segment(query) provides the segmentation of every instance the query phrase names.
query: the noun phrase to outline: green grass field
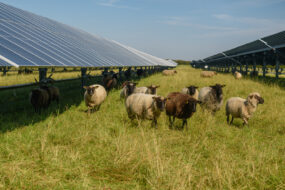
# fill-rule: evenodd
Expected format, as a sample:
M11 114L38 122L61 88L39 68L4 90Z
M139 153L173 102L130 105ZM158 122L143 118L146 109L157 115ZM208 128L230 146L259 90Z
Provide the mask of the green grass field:
M285 91L278 86L248 79L236 80L229 74L219 74L213 78L200 78L200 71L193 69L188 66L178 66L178 75L166 77L158 74L140 80L138 86L153 84L161 85L157 94L165 96L170 92L179 91L187 85L207 86L217 83L226 84L224 91L225 100L233 96L247 97L250 92L258 91L266 102L259 106L253 117L249 122L249 127L243 127L241 120L236 119L233 126L229 127L226 123L225 106L214 116L201 110L199 106L193 117L188 120L188 129L182 130L169 130L168 125L168 120L164 112L158 120L158 129L150 128L151 121L136 121L132 124L127 116L123 102L119 98L120 90L114 90L110 93L98 112L87 116L82 94L79 88L80 82L74 82L70 84L60 84L62 95L59 109L54 104L41 115L35 114L27 100L29 88L15 91L1 92L2 101L1 106L10 107L5 98L13 102L13 112L2 112L0 116L1 133L0 138L0 189L139 189L281 189L285 189L285 128L284 119ZM179 127L183 122L177 119L174 124ZM23 97L19 103L15 102L21 94Z

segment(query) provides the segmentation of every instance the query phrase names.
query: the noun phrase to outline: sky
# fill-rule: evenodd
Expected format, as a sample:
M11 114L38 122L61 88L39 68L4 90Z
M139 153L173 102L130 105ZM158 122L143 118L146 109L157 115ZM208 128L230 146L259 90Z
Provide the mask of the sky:
M233 48L266 36L285 30L285 0L0 0L2 2L63 23L86 31L92 34L116 41L153 55L167 59L198 60Z

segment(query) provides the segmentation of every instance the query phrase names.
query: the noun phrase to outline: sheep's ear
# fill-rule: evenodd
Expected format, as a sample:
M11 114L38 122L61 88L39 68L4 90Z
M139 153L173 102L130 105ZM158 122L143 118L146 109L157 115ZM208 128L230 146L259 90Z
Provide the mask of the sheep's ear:
M100 86L94 86L93 89L96 89Z
M220 86L222 87L222 88L226 86L225 84Z
M161 86L159 85L157 86L155 87L158 88Z
M198 100L197 103L200 104L203 102Z
M87 90L89 87L90 86L83 86L83 88Z
M200 87L194 86L196 89Z

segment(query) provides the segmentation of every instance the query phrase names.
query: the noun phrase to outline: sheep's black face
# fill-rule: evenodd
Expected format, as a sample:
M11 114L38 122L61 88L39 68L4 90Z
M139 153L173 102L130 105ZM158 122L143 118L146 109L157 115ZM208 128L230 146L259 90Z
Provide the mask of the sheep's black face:
M264 103L264 99L263 98L256 95L255 96L255 97L258 101L259 104L263 104Z
M89 88L88 90L87 88L87 93L91 96L94 94L95 90L94 88Z
M211 86L211 88L212 88L216 91L216 95L218 99L220 99L223 93L223 92L222 88L226 86L224 85L216 84L215 86Z
M165 105L166 99L162 97L153 97L153 98L156 103L157 108L161 111L163 111L165 109Z
M188 87L189 93L191 96L195 94L196 90L197 87L193 86L190 86Z
M151 85L153 86L150 86L146 87L150 90L150 94L151 94L155 95L156 93L156 89L160 86Z
M127 96L131 95L134 91L136 85L134 83L130 83L126 85L126 88Z

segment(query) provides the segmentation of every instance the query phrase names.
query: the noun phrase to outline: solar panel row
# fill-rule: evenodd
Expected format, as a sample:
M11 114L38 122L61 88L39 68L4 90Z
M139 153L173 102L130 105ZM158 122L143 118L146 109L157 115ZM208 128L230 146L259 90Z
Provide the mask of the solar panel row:
M157 65L166 66L176 66L176 63L161 59L109 40L92 35L88 33L34 14L13 7L0 2L0 66L11 66L11 61L19 66L42 66L47 67L51 66L72 67L99 67L122 66L153 66ZM1 59L2 55L5 59Z
M256 41L251 42L224 52L227 56L235 57L236 56L248 54L256 52L260 52L268 50L270 50L270 48L262 42L260 40L256 40ZM264 41L270 46L274 47L275 48L280 48L285 47L285 31L283 31L278 33L262 38L260 38ZM206 58L203 60L207 61L220 59L224 57L226 57L220 53Z

